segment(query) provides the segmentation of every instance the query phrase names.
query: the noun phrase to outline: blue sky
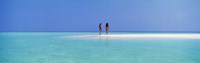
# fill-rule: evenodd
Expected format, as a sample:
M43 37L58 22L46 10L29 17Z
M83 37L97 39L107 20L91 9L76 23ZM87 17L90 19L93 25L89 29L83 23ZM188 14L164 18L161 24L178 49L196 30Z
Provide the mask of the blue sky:
M107 21L110 25L110 31L200 31L200 0L1 0L0 3L1 7L0 8L0 31L98 31L98 26L100 22L103 24L103 31L104 31L105 24Z

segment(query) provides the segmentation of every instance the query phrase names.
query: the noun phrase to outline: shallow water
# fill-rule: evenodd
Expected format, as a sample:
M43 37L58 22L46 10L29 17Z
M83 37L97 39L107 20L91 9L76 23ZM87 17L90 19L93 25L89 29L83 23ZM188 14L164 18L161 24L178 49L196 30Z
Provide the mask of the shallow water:
M98 34L98 32L1 32L0 35L0 63L200 63L200 39L166 39L168 38L162 39L155 38L145 39L116 39L104 38L95 39L71 38L62 37L65 36L84 35L91 34ZM137 33L125 32L122 32L118 33L112 33L115 34L139 34Z

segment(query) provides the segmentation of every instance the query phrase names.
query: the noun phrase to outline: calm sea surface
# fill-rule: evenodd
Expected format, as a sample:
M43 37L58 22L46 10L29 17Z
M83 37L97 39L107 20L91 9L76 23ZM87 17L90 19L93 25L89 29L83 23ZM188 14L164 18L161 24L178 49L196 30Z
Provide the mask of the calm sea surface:
M83 35L94 34L98 35L98 32L0 32L0 63L200 63L200 39L166 39L168 38L162 39L155 38L147 39L133 39L112 39L106 38L94 39L86 38L88 39L80 38L68 38L71 36L78 35ZM139 34L141 33L125 32L114 32L110 34Z

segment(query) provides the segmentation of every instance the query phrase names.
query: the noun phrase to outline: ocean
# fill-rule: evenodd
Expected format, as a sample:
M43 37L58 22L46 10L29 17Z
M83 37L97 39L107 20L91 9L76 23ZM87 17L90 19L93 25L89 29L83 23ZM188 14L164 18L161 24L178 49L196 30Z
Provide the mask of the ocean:
M98 35L98 32L0 32L0 63L200 63L200 39L190 39L182 38L184 39L176 38L175 39L169 38L137 38L121 39L119 38L115 39L103 37L104 38L75 38L70 36L91 35ZM110 34L149 34L147 33L123 32L122 32L110 32ZM162 33L152 33L155 34L164 34ZM175 34L181 34L179 33L172 33ZM191 33L194 34L200 34L198 33ZM168 33L163 33L166 34L170 34Z

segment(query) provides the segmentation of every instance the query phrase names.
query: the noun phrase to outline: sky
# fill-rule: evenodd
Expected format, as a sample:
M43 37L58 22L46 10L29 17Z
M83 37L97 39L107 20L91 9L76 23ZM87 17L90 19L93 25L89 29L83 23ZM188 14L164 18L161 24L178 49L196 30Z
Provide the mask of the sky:
M103 27L103 31L105 31L105 25L108 21L110 27L110 31L187 31L191 31L200 32L200 0L0 0L0 31L6 32L9 31L23 31L21 32L28 31L99 31L98 27L99 23L102 23Z

